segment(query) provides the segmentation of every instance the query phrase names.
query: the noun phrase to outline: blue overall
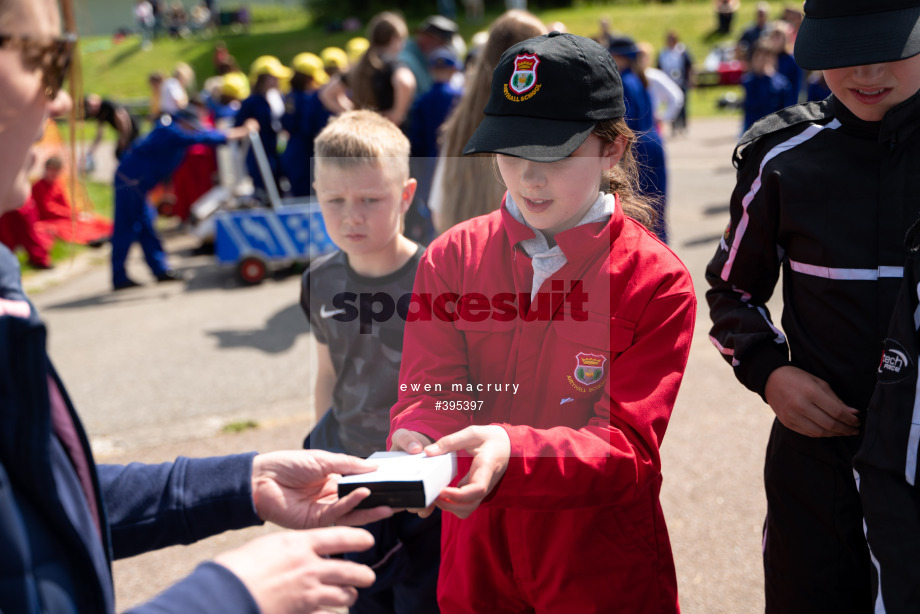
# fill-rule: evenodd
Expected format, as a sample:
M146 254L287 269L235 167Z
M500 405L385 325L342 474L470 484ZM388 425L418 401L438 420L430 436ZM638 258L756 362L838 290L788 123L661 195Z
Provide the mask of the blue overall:
M280 169L279 157L277 152L278 144L278 136L274 124L271 107L265 96L257 94L253 94L242 102L240 108L235 117L235 126L242 126L246 120L252 118L257 120L259 124L259 135L268 160L271 170L276 182ZM265 190L266 186L251 148L246 157L247 170L252 179L254 188L258 190Z
M289 104L290 111L282 117L282 127L289 132L289 139L284 152L281 156L281 166L290 183L292 196L307 196L311 194L311 166L314 153L314 139L328 122L332 114L319 99L318 93L293 92Z
M115 287L129 283L124 264L129 250L134 241L140 242L146 262L155 276L159 277L169 270L165 252L154 227L155 212L147 203L147 193L160 182L170 177L183 160L188 146L200 143L214 145L226 143L226 136L217 130L193 130L184 128L168 119L161 122L123 157L116 172L114 184L115 202L112 241L112 282Z
M640 169L640 189L643 194L654 199L653 204L657 214L657 220L651 229L664 243L668 241L666 218L667 177L665 153L662 140L655 124L654 111L649 93L635 73L628 69L621 72L626 110L625 118L630 129L636 133L636 141L634 145L634 153Z

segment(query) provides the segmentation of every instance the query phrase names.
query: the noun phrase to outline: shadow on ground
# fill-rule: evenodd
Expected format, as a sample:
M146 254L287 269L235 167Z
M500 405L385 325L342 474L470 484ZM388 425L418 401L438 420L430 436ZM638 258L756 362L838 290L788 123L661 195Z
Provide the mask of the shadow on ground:
M310 329L308 321L299 304L295 303L276 313L267 320L264 327L260 329L244 330L225 330L207 331L208 335L217 339L220 348L224 349L237 348L254 348L269 354L281 353L290 349L294 344L298 335L308 333Z

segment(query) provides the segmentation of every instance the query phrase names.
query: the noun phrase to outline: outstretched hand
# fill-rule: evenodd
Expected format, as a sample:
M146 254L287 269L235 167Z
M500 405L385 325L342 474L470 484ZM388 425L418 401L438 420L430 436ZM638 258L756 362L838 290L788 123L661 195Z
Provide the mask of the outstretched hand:
M781 423L788 428L803 435L814 437L849 436L858 434L859 420L857 416L858 410L848 406L835 394L828 383L799 368L787 365L774 370L768 378L765 389L765 398Z
M359 510L354 507L371 493L368 488L359 488L339 500L337 493L337 479L340 475L366 473L377 468L373 463L355 457L318 450L302 450L266 453L258 455L253 459L252 489L255 508L260 518L287 528L304 529L339 524L361 526L392 515L394 509L384 506Z
M467 518L492 491L504 475L508 465L511 451L511 443L508 434L502 427L494 425L468 426L455 433L445 436L425 448L426 455L431 456L464 450L471 454L473 458L469 472L462 478L456 487L447 487L442 490L434 505L461 518ZM424 515L430 514L430 507Z

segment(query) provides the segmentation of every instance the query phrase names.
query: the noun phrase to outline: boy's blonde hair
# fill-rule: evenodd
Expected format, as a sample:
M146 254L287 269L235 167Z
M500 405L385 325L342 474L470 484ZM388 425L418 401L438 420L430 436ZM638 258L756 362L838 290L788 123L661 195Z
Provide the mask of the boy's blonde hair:
M342 168L351 168L363 166L383 167L382 161L387 160L392 170L397 171L401 180L407 180L410 175L409 170L410 144L408 139L396 125L376 112L364 110L357 110L344 113L330 121L316 138L314 145L316 162L330 163Z

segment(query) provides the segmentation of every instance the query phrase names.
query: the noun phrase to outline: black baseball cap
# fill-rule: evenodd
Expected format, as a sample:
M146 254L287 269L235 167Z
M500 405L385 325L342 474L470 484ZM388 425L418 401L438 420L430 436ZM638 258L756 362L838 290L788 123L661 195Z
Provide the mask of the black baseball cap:
M897 61L920 54L920 0L806 0L804 4L804 17L796 37L794 57L799 67L806 70L819 70Z
M615 64L607 50L597 42L581 36L553 31L548 34L528 39L509 48L502 56L493 73L489 100L485 108L485 117L463 150L463 154L496 153L547 162L563 159L583 144L599 121L620 118L625 114L622 83Z
M459 29L457 23L446 17L439 15L434 15L427 18L419 27L419 31L429 33L445 40L450 41L454 35L458 33Z
M627 36L612 36L608 43L608 52L612 55L619 55L631 58L634 58L639 53L639 49L635 41L631 38Z

